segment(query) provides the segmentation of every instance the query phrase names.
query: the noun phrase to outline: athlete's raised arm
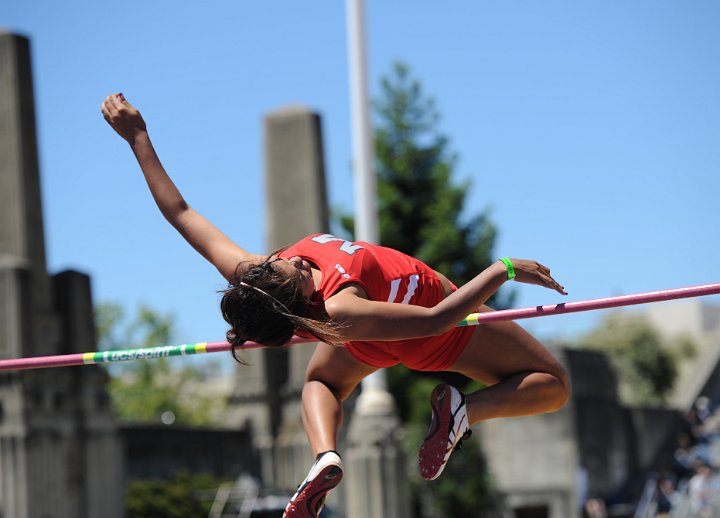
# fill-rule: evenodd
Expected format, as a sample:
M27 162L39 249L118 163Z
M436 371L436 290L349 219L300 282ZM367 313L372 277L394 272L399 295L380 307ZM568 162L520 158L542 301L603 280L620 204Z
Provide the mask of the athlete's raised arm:
M158 157L150 140L145 123L139 111L128 102L122 94L114 94L107 97L101 106L104 118L119 135L128 142L140 166L151 193L158 207L164 216L195 250L216 267L227 280L232 282L235 276L251 264L262 262L266 257L248 252L237 245L187 203L165 170Z
M339 323L343 341L365 341L369 340L390 341L439 335L454 327L459 322L486 302L508 278L508 268L502 261L497 261L466 284L452 293L433 307L425 307L368 300L362 289L355 285L349 285L328 299L325 304L327 314ZM551 276L548 268L535 261L512 259L517 281L542 286L566 295L565 289Z

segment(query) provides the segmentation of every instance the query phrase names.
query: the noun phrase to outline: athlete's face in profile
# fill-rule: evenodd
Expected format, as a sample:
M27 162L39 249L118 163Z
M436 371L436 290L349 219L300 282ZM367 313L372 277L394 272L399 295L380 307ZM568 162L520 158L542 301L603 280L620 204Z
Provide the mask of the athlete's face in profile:
M300 288L303 294L306 298L310 298L315 290L315 286L313 278L311 266L308 262L300 257L296 256L289 259L278 258L272 262L274 268L292 278L296 278L300 284Z

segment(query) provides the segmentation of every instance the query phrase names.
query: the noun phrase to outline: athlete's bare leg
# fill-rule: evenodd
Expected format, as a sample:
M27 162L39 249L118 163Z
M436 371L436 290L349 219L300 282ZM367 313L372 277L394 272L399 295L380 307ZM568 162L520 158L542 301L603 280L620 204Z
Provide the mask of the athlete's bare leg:
M467 413L470 424L493 418L529 415L555 411L564 406L569 396L569 384L568 377L563 367L535 338L514 322L496 322L477 326L465 349L449 370L455 371L491 386L466 396ZM490 307L483 307L481 311L491 311Z
M319 343L309 363L302 395L302 414L304 427L314 454L330 450L337 450L337 435L342 422L342 403L352 392L360 381L377 369L355 360L344 347Z

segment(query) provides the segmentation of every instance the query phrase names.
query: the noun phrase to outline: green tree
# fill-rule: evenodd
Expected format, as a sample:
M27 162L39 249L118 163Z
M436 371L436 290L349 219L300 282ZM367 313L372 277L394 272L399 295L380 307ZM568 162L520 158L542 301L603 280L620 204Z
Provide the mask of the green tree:
M492 249L497 231L490 221L487 211L466 219L462 218L469 181L456 185L451 182L457 156L449 150L448 139L437 130L439 115L432 98L425 97L419 81L412 79L406 65L396 64L392 75L381 80L382 95L377 103L378 121L374 136L378 182L379 218L381 243L419 258L460 285L464 284L492 263Z
M376 102L377 115L374 138L378 187L378 210L381 244L400 250L425 262L458 285L464 284L493 262L492 252L497 232L487 210L471 216L465 215L465 203L470 182L452 183L458 156L450 150L449 139L438 130L439 115L433 99L425 95L420 82L412 77L407 66L396 63L391 74L381 80L381 96ZM471 440L462 454L453 456L442 478L431 483L422 482L417 475L412 483L416 516L480 516L491 507L490 488L481 453ZM416 455L430 420L429 395L437 381L400 366L387 370L389 387L394 396L407 431L406 447L409 455ZM478 384L457 375L439 375L465 391L481 388ZM508 307L513 299L511 293L502 300L494 299L494 307ZM341 218L342 226L352 235L353 223L349 216Z
M111 378L109 389L116 416L120 421L151 423L182 424L199 426L212 424L213 415L220 413L224 401L206 396L196 389L209 375L186 360L181 366L182 359L176 359L176 365L166 358L148 359L113 365L110 369ZM146 347L171 344L174 337L175 324L172 315L163 315L150 308L142 306L130 321L126 322L124 309L116 303L104 303L96 306L95 313L98 341L101 350L135 347Z
M578 345L603 351L608 354L618 372L621 398L627 403L660 406L664 406L674 387L678 374L678 363L684 358L692 357L695 353L695 347L691 341L685 338L672 342L666 340L643 318L620 313L613 313L606 317L599 326L578 340Z
M375 102L377 114L374 135L378 189L378 213L381 244L401 251L422 260L460 286L470 280L494 261L493 252L497 230L490 218L488 210L466 217L464 213L466 197L470 187L469 179L458 184L452 183L458 157L450 148L450 141L439 129L440 116L434 99L424 93L421 82L413 77L405 64L396 63L389 75L381 79L381 96ZM413 375L405 369L398 368L389 373L391 387L403 387ZM496 296L489 303L498 309L512 306L513 292L502 297ZM396 391L400 412L405 412L409 404L402 391ZM467 382L464 378L455 376L450 380L461 388Z
M400 250L427 263L459 285L466 283L494 261L492 252L497 232L495 225L491 222L488 210L468 217L464 214L466 196L470 187L470 180L455 185L452 178L458 156L449 149L449 139L438 130L439 116L433 98L426 96L419 81L412 77L406 64L396 63L390 76L381 79L381 97L375 102L377 115L374 134L374 144L376 160L380 241L383 245ZM343 216L342 225L352 233L353 226L351 217ZM507 307L512 300L506 299L501 305Z

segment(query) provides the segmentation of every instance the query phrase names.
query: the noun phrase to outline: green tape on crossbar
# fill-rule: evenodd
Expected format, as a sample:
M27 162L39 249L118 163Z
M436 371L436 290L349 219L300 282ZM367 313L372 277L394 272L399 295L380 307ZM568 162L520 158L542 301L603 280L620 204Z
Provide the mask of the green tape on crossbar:
M166 357L181 356L206 353L206 342L200 342L202 343L151 347L97 352L83 353L83 362L87 364L106 363L113 362L160 358Z

